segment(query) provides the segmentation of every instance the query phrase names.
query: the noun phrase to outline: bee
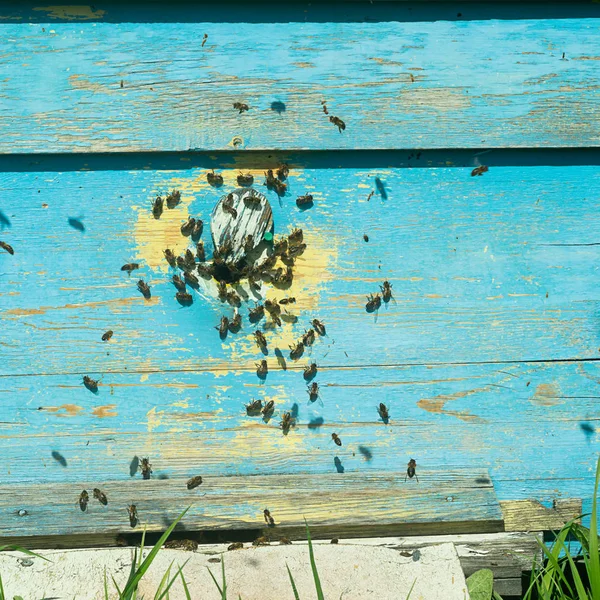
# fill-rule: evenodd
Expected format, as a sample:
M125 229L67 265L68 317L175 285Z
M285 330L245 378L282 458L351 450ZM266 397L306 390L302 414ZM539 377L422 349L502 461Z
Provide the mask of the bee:
M305 331L304 335L302 337L303 344L306 346L312 346L315 340L315 331L312 329L307 330L309 331Z
M307 393L308 391L310 401L313 402L318 398L319 394L319 387L317 382L314 382L308 386L308 388Z
M301 229L295 229L289 234L288 238L288 242L290 246L294 246L303 242L303 230Z
M366 234L363 235L363 239L365 242L369 242L369 236Z
M278 179L282 181L286 179L288 179L287 178L289 174L289 168L287 164L283 163L278 167L277 174Z
M177 190L172 190L166 197L166 203L168 208L171 209L175 208L180 202L181 198L181 193Z
M300 243L288 249L288 256L294 258L303 254L307 247L305 243Z
M203 221L200 219L196 219L193 227L191 232L191 236L194 241L198 240L202 234L203 230Z
M315 377L317 373L317 364L313 362L313 363L308 364L304 371L304 375L303 375L305 380L309 380Z
M286 253L285 253L281 255L281 260L285 265L290 267L294 265L295 263L295 258L291 256L290 256Z
M221 302L224 302L227 298L227 286L225 282L223 281L219 281L217 285L218 297Z
M233 290L229 290L226 295L226 299L229 304L236 307L240 307L241 305L241 299L237 293Z
M174 285L179 292L185 292L186 290L186 285L184 281L177 275L173 275L172 280L173 285Z
M269 400L265 405L261 412L265 418L269 417L273 414L274 410L275 404L273 400Z
M213 168L211 172L207 172L206 175L207 182L212 186L214 187L218 187L223 185L223 179L222 175L218 174L215 173Z
M291 427L292 427L295 420L292 416L290 412L284 412L282 416L282 421L280 422L280 426L284 433L287 433Z
M376 294L374 297L371 293L367 298L366 308L367 312L373 312L379 309L381 305L381 298L379 294Z
M280 317L278 315L272 314L270 314L273 326L277 326L280 327L282 326L282 322Z
M93 494L94 498L98 500L102 505L107 506L108 502L106 494L99 489L98 488L94 488L93 490Z
M482 174L486 172L490 169L487 166L483 165L473 169L471 173L471 176L479 176L484 175Z
M204 244L202 241L198 241L196 245L196 256L199 262L205 262L206 258L204 246Z
M226 213L230 215L233 219L237 219L237 212L235 208L233 208L234 197L232 193L229 193L222 203L222 210Z
M181 233L184 237L189 237L192 232L194 228L195 224L195 220L193 217L189 217L187 221L182 224L180 229Z
M281 308L278 303L276 299L272 300L274 301L268 300L267 299L264 303L264 307L272 316L273 314L277 315L281 313Z
M230 322L228 326L229 330L233 333L237 333L241 328L242 321L242 317L240 313L238 312L237 311L233 318Z
M201 263L197 265L197 270L200 275L204 277L212 277L214 272L214 265L205 263Z
M107 330L102 336L102 341L108 341L112 338L113 334L113 331L111 330Z
M164 202L162 197L158 196L153 202L152 208L152 212L155 219L159 219L163 212L163 204Z
M259 398L258 400L254 400L250 403L246 405L246 411L248 415L255 415L260 413L262 409L262 402Z
M293 543L286 537L282 537L281 539L280 537L279 544L282 545L290 545Z
M326 106L326 101L322 100L324 101L321 101L322 108L325 115L327 115L329 114Z
M370 200L373 196L375 192L373 191L371 191L368 196L367 199L367 201L371 201Z
M129 515L130 527L135 528L138 522L138 515L136 505L132 504L127 507L128 517Z
M121 272L122 271L128 272L128 274L137 269L139 269L139 264L137 263L126 263L128 264L124 264L121 268Z
M244 548L244 546L243 542L234 542L228 546L227 550L230 551L242 549Z
M175 267L177 263L177 259L175 253L171 250L166 248L163 252L164 256L168 263L171 267Z
M415 460L411 458L408 463L407 469L407 473L405 477L405 482L407 478L413 479L411 478L415 477L417 482L418 482L418 478L416 475L416 468L417 464Z
M235 102L233 105L233 108L239 111L239 114L249 110L249 106L247 104L239 102Z
M220 258L224 260L228 255L232 252L233 248L231 241L227 241L227 242L217 248L213 256L214 259Z
M337 544L339 543L339 539L337 538L332 538L330 542L330 544Z
M309 194L305 194L307 195L300 196L296 199L296 203L298 207L302 207L306 206L307 207L313 204L313 196Z
M323 322L315 318L315 319L312 320L312 324L316 332L321 336L325 336L326 334L326 330L325 326Z
M201 47L205 47L204 46L208 38L208 34L205 33L202 40Z
M261 204L261 197L253 193L253 190L251 190L251 193L244 198L244 203L249 207L253 209L255 209L259 208Z
M264 536L258 538L252 542L253 546L263 546L270 545L270 542L268 537Z
M264 349L267 347L267 343L266 339L264 335L260 330L256 330L254 333L255 340L260 349Z
M384 284L380 287L380 288L382 292L383 301L387 303L392 297L392 285L387 280L382 283Z
M139 468L142 474L144 480L150 479L152 472L152 466L149 462L149 458L147 457L145 458L141 458L140 461Z
M198 543L194 540L185 539L181 540L173 540L169 541L164 544L164 548L173 549L181 549L187 551L196 551L198 547Z
M11 255L14 255L14 250L12 246L7 243L3 241L0 241L0 248L4 249L7 252Z
M275 177L272 169L270 169L265 172L265 181L264 186L265 184L268 189L274 189L276 185L276 181L277 181Z
M219 326L215 326L215 327L219 332L220 337L223 339L227 336L227 334L229 327L229 321L228 317L224 316L223 316L220 321L220 322Z
M94 380L90 378L90 377L86 375L87 376L83 376L83 383L86 388L90 391L94 393L98 392L98 380Z
M256 371L258 377L261 378L265 377L268 373L268 366L267 361L264 359L259 362L261 363L256 363L257 370Z
M273 183L273 187L278 196L282 196L285 195L287 189L287 185L281 181L277 179L275 179Z
M144 297L145 299L149 299L151 296L151 292L150 287L147 283L140 279L137 284L137 288Z
M336 433L332 433L331 436L333 440L337 446L342 446L342 442L338 435Z
M193 253L190 249L187 249L184 254L183 258L184 262L184 265L188 268L185 270L193 270L195 267L195 257Z
M380 403L378 409L379 414L382 420L387 423L389 419L389 413L388 409L384 403Z
M201 476L194 476L188 480L186 485L188 490L191 490L197 487L202 484L202 480L203 481Z
M273 250L273 255L277 256L281 256L286 252L288 247L288 243L287 239L283 238L281 238L276 242L274 243Z
M304 345L302 341L300 341L295 344L289 346L290 348L290 359L295 360L299 359L302 355L304 351Z
M263 513L264 515L265 522L270 526L275 526L275 522L268 509L264 509Z
M244 241L244 252L247 254L251 252L254 248L254 237L252 234L248 234L250 235L247 235Z
M189 285L194 288L198 288L199 284L199 280L198 279L193 273L186 271L185 270L184 275L185 282Z
M82 512L86 512L89 501L89 495L87 491L83 490L80 495L78 500L79 506Z
M345 130L346 126L343 120L335 116L329 116L329 121L335 125L336 126L337 126L340 133L344 130Z
M183 306L190 306L193 302L193 298L191 294L184 292L177 292L175 296L177 301Z
M254 181L254 177L249 173L243 174L245 173L240 172L236 179L239 186L250 186L252 185Z
M273 255L272 255L263 260L263 261L260 266L261 269L264 270L274 267L277 261L277 256Z
M249 310L249 318L250 322L254 323L259 321L264 315L264 306L260 304L258 304L253 308Z

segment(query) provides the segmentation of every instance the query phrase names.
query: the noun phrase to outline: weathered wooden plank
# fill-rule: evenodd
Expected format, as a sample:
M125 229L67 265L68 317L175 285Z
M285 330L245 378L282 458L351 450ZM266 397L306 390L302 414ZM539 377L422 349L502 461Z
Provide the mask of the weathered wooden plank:
M551 508L545 506L534 500L525 500L505 501L501 503L506 531L554 531L559 530L568 522L578 518L582 515L582 501L578 499L568 499L564 498L554 502Z
M22 23L9 7L0 29L0 95L0 152L103 152L153 150L184 151L191 149L319 149L545 147L598 147L600 138L596 97L598 82L596 31L599 13L593 18L541 18L525 20L460 20L452 7L454 21L434 20L425 23L394 12L395 7L361 6L361 18L333 16L331 7L315 8L316 16L303 15L304 22L273 22L273 11L251 9L254 16L237 23L232 36L231 12L225 5L205 16L206 8L181 9L175 22L143 23L94 22L94 14L107 11L90 9L83 22L56 22L62 11L36 8L35 20L46 14L47 21ZM342 118L348 127L341 133L328 119L332 115ZM232 108L234 102L245 102L251 109L242 114ZM323 113L320 101L327 101L329 116Z

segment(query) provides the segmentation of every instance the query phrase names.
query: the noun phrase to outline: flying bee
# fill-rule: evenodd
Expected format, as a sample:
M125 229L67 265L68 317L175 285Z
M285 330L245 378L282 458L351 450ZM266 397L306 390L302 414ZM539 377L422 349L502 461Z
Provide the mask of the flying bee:
M204 246L204 244L202 241L198 241L196 245L196 256L199 262L205 262L206 258Z
M192 273L187 271L184 272L184 277L185 281L190 287L195 288L197 289L199 285L199 281L197 277Z
M234 104L233 102L233 108L239 111L239 114L249 110L249 106L247 104L239 102L235 102Z
M241 299L239 295L233 290L229 290L226 294L226 299L229 304L235 307L240 307L241 305Z
M308 391L310 401L313 402L319 397L319 386L317 382L314 382L308 386L308 388L307 393Z
M223 179L222 175L218 174L215 173L213 168L211 172L207 172L206 177L207 181L211 186L215 187L222 186L223 184Z
M326 334L326 330L325 326L322 321L318 320L316 318L312 320L312 324L316 332L321 336L325 336Z
M106 494L99 489L98 488L94 488L93 490L93 494L94 498L98 500L102 505L107 506L108 502Z
M341 446L342 446L342 442L338 435L336 433L332 433L331 436L336 445Z
M296 303L296 301L295 297L287 297L289 298L285 298L279 301L279 304L284 305Z
M284 412L282 416L282 419L280 423L280 426L284 433L285 435L293 425L295 420L292 416L290 412Z
M275 406L275 404L273 400L269 400L265 405L261 412L262 412L264 418L267 419L273 414Z
M223 201L221 206L223 211L228 214L234 219L238 218L237 217L237 212L235 208L233 208L234 197L231 192Z
M188 480L186 485L188 490L191 490L197 487L202 484L202 480L203 481L201 476L194 476Z
M193 217L189 217L187 221L182 224L180 229L181 233L184 237L186 237L190 236L194 228L195 224L195 220Z
M304 351L304 345L302 341L300 341L295 344L289 346L290 348L290 359L295 360L299 359L302 355Z
M322 108L325 115L327 115L329 114L327 109L326 102L327 101L323 101L325 100L321 101Z
M193 303L193 299L192 295L186 292L177 292L175 296L177 301L183 306L189 306Z
M382 420L383 420L386 424L389 419L389 413L388 409L384 403L380 403L378 408L378 412Z
M302 336L302 340L305 346L312 346L315 340L315 331L312 329L307 330L309 331L305 331L304 335Z
M151 292L150 287L147 283L140 279L137 284L137 288L144 297L146 299L150 299L151 295Z
M225 282L223 281L219 281L217 285L218 297L221 302L222 302L226 301L228 292L227 291L227 286Z
M276 256L280 256L286 252L288 247L288 242L286 238L282 238L280 239L274 243L273 250L273 254Z
M244 548L244 546L243 542L234 542L228 546L227 550L230 551L242 549Z
M294 246L303 242L303 230L298 228L293 230L292 231L288 237L288 242L290 246Z
M253 416L258 414L261 412L262 408L262 402L259 398L258 400L254 400L250 403L245 406L246 407L246 411L249 416Z
M245 173L240 172L236 179L239 186L250 186L252 185L254 181L254 177L249 173L243 174Z
M266 339L264 335L260 330L256 330L254 333L255 340L260 349L266 349L267 345L267 343Z
M278 303L276 299L272 300L274 301L268 300L267 299L264 303L264 307L271 315L276 314L274 315L279 315L281 312L281 308Z
M241 328L242 321L242 317L240 313L236 311L236 313L233 318L229 323L228 327L230 332L234 333L237 333Z
M113 331L111 330L107 330L102 336L102 341L108 341L112 338L113 334Z
M149 462L149 458L147 457L145 458L141 458L140 460L139 469L142 473L143 479L147 480L150 479L152 472L152 466Z
M121 271L126 271L129 275L133 271L140 268L138 263L126 263L128 264L124 264L121 268Z
M252 209L258 209L261 205L261 198L257 195L251 189L251 193L245 196L244 201L245 205Z
M292 247L288 248L288 256L294 258L303 254L307 247L305 243L301 243Z
M264 306L260 304L249 310L249 318L250 322L254 323L260 320L264 315Z
M373 312L379 309L381 305L381 296L377 293L374 297L371 293L367 298L366 308L367 312Z
M296 199L296 203L298 207L307 207L313 204L313 196L309 194L305 194L307 195L300 196Z
M176 190L172 190L166 197L166 203L168 208L171 209L175 208L179 204L181 199L181 195L180 191Z
M98 389L98 380L94 380L88 376L86 375L87 376L83 376L83 383L86 388L90 391L94 393L97 393Z
M220 321L220 322L219 326L215 326L215 327L219 332L220 337L223 339L227 336L227 334L229 327L229 321L228 317L224 316L223 316Z
M7 252L11 255L14 255L14 250L12 246L7 243L3 241L0 241L0 248L4 249Z
M268 373L268 365L266 360L262 359L259 363L256 363L257 370L256 371L258 377L260 378L264 378Z
M369 194L367 198L367 201L371 201L370 200L373 196L375 192L372 190Z
M329 121L335 125L336 126L337 126L340 133L344 130L345 130L346 126L343 120L335 116L329 116Z
M177 263L177 258L175 254L172 250L166 248L163 252L164 256L168 263L171 267L175 267Z
M412 458L408 461L407 473L405 477L405 482L407 478L413 479L411 478L415 477L417 482L418 482L418 478L416 475L416 468L417 464L415 460Z
M153 202L152 208L152 212L155 219L159 219L163 212L163 205L164 201L162 197L158 196Z
M275 526L275 522L268 509L264 509L263 513L264 515L265 522L271 527Z
M136 505L132 504L127 507L128 517L129 515L130 527L135 528L138 522L138 515Z
M203 221L200 219L196 219L193 227L191 232L191 236L194 241L196 241L201 237L203 230Z
M251 252L254 248L254 237L252 234L248 234L250 235L247 235L244 241L244 252L247 254Z
M214 272L214 265L206 263L201 263L197 265L197 271L201 276L210 278L213 276Z
M471 176L480 176L484 173L489 171L488 167L484 165L472 169Z
M78 503L81 510L81 511L86 512L89 501L89 495L87 491L83 490L80 495L79 498Z
M392 285L387 280L382 283L384 285L380 286L380 288L382 292L383 301L387 303L392 297Z
M303 375L305 380L310 380L314 378L316 376L317 372L317 364L313 362L308 365L307 366L304 371Z
M280 181L286 180L289 174L289 168L287 164L283 163L279 167L277 171L277 176Z

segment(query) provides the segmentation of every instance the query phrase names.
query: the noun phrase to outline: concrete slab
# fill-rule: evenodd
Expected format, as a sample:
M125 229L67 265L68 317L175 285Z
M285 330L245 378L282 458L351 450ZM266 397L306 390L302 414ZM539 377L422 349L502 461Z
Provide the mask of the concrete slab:
M326 600L362 600L372 598L380 600L404 600L415 582L410 600L468 600L468 594L459 559L453 544L446 543L425 548L419 551L402 553L388 548L360 546L350 540L336 545L320 542L315 543L315 557ZM301 600L316 597L310 566L308 548L304 542L286 546L268 546L255 548L247 544L243 550L229 551L222 545L200 546L196 552L162 549L140 586L140 597L152 598L166 569L173 563L172 571L189 559L184 571L193 600L219 600L220 596L208 572L207 566L221 583L221 555L224 559L228 598L248 600L290 600L294 598L286 568L286 562L293 574ZM13 553L0 555L0 568L7 599L19 594L25 600L56 599L103 600L104 569L122 586L128 575L132 553L131 548L88 550L47 550L41 552L50 562ZM179 580L170 591L170 600L186 600L182 586Z

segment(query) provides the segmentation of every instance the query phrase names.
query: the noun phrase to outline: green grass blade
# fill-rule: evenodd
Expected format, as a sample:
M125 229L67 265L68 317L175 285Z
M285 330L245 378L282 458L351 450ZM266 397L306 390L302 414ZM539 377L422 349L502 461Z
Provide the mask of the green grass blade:
M406 598L406 600L409 600L414 588L417 579L415 578L412 585Z
M221 557L222 571L223 590L222 594L223 598L223 600L226 600L227 590L224 561L224 556L222 553Z
M166 595L167 600L169 596L169 591L171 587L180 575L183 579L182 569L186 566L190 559L187 559L183 565L178 568L178 570L173 577L168 583L165 589L160 596L156 597L155 595L155 600L162 600ZM187 589L187 586L185 586L185 581L183 578L185 589ZM189 598L189 591L186 592ZM170 564L169 571L171 567L173 563Z
M3 585L1 575L0 577L0 600L5 600L5 597Z
M561 530L557 539L551 551L547 548L543 542L538 541L541 548L547 558L548 563L544 569L544 574L541 581L541 591L548 594L554 586L558 589L560 583L564 584L571 595L574 593L569 582L566 578L557 557L560 553L560 545L564 546L564 538L566 535L566 531Z
M206 567L221 596L221 598L224 598L223 591L221 587L210 569L207 567Z
M106 566L104 569L104 596L105 600L109 600L108 590L107 579Z
M184 576L182 571L181 567L179 571L184 591L186 598L186 600L191 600L191 596Z
M158 600L159 595L163 589L163 587L167 582L170 576L170 571L174 561L173 560L165 572L160 582L155 594L154 599L154 600ZM162 594L160 597L163 598Z
M588 600L588 596L578 571L569 551L568 551L565 546L566 556L571 568L571 571L579 599L580 600Z
M590 522L589 549L589 565L588 574L593 598L600 598L600 557L598 549L597 508L597 501L598 487L600 480L600 457L597 462L594 494L593 495L592 510Z
M286 562L286 566L290 581L294 595L295 600L300 600L298 592L293 578L291 572L287 563Z
M316 565L309 528L307 523L305 519L306 527L310 561L318 600L324 600L324 597Z
M136 571L136 566L138 562L137 548L134 548L133 556L129 574L126 584L126 586L134 579ZM118 600L137 600L137 585L135 585L132 591L128 593L126 597L121 598ZM139 560L141 560L141 556L142 552L140 550L140 555Z
M140 552L138 560L138 564L135 566L139 569L141 565L143 558L143 553L145 546L146 527L144 527L140 544Z
M114 577L114 576L111 575L111 577L113 584L115 587L119 596L119 600L121 600L123 596L123 595Z
M19 552L35 557L40 558L51 563L50 559L19 546L11 545L4 545L0 547L0 552L5 551L14 551Z

